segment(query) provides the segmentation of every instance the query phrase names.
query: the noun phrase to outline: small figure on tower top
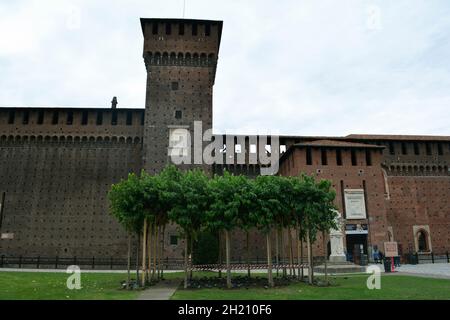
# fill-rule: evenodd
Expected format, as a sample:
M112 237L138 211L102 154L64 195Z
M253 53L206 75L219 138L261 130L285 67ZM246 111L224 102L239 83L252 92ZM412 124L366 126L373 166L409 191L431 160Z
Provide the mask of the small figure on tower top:
M117 99L118 98L114 96L111 102L111 108L114 109L116 108L118 103Z

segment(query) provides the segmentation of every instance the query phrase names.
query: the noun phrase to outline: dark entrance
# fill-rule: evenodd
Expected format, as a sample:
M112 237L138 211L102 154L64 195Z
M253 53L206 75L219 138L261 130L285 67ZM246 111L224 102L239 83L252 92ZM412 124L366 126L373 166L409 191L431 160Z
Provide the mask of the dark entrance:
M357 264L359 264L361 260L361 248L360 250L361 244L363 249L363 254L367 255L367 234L346 234L347 261L351 261Z

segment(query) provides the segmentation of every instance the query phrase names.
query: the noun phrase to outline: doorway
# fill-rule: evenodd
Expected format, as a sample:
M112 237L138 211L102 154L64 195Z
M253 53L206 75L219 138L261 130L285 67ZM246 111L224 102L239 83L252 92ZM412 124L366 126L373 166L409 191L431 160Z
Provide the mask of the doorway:
M347 259L347 260L357 264L361 261L361 247L362 245L363 254L367 255L367 234L347 234L346 237Z

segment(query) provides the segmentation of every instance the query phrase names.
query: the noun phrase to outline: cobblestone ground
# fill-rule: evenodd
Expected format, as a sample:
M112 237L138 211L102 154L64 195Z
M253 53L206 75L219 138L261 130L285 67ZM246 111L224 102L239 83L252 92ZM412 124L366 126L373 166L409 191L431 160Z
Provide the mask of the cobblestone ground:
M407 265L403 265L395 269L397 272L418 275L428 276L432 276L442 278L450 278L450 263L437 263L435 264L429 264Z

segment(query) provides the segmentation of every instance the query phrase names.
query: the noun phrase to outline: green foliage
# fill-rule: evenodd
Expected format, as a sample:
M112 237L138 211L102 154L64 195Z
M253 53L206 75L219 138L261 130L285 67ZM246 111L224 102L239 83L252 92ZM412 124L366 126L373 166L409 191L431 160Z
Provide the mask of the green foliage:
M208 231L204 231L199 233L197 239L194 243L194 247L193 252L194 252L193 259L194 264L213 264L218 263L219 245L218 237L216 233L213 233Z

